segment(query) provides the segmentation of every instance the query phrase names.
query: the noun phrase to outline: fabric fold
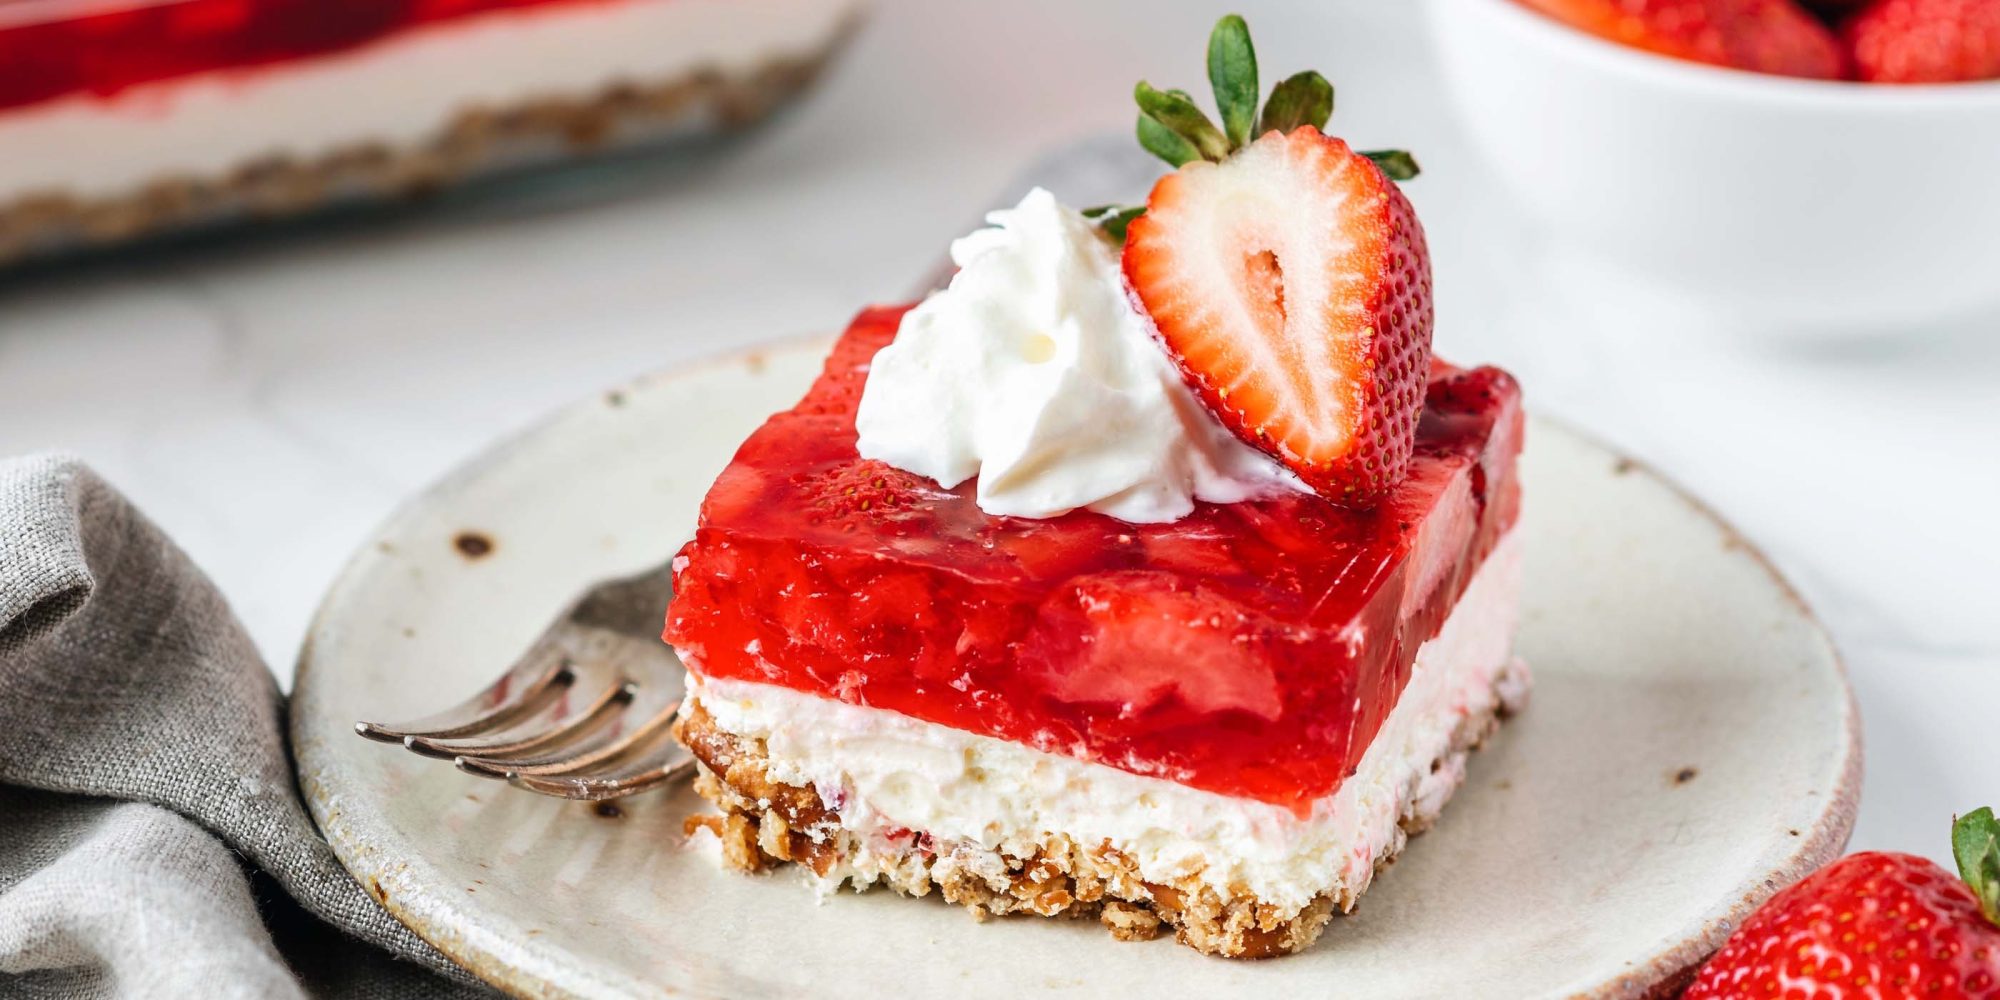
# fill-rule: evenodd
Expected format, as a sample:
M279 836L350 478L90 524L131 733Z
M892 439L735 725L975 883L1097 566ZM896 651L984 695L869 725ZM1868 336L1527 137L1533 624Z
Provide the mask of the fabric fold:
M220 594L183 552L115 490L72 456L42 455L0 461L0 995L277 997L282 996L425 997L486 994L469 976L387 914L342 867L318 834L297 793L284 731L284 700L273 677Z

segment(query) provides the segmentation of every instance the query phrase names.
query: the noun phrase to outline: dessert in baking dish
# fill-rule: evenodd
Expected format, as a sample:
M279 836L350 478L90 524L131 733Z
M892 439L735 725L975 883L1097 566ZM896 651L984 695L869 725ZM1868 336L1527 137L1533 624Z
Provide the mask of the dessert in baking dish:
M1213 125L1181 94L1140 87L1142 141L1177 165L1140 209L1076 212L1039 189L952 248L959 270L949 287L914 307L867 310L851 325L805 398L752 434L706 496L696 536L680 554L665 634L690 670L679 733L703 765L698 788L723 811L690 822L714 832L739 868L796 862L827 887L883 885L997 914L1096 915L1122 938L1173 929L1183 943L1222 956L1261 957L1303 949L1438 812L1463 777L1467 753L1525 698L1529 676L1511 652L1520 582L1520 390L1505 372L1433 360L1430 273L1422 231L1394 179L1415 173L1407 153L1358 153L1323 132L1332 93L1315 73L1286 80L1260 113L1247 32L1229 17L1211 42L1223 125Z
M335 4L278 0L3 0L0 11L0 260L44 248L120 238L241 213L272 214L309 207L334 197L419 190L470 174L696 127L752 120L807 83L856 15L860 0L343 0Z

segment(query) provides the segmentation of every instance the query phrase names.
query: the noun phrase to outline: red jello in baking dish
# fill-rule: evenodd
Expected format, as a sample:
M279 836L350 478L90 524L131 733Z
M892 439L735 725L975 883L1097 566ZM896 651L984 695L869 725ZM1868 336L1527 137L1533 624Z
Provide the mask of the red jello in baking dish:
M851 24L861 0L0 0L0 264L164 233L304 213L336 205L425 193L458 181L750 124L808 85Z
M908 716L1218 793L1306 810L1354 769L1408 681L1417 648L1436 634L1480 563L1516 520L1522 417L1516 383L1499 369L1433 366L1408 476L1379 505L1360 511L1299 491L1226 505L1202 504L1172 523L1136 524L1081 510L1046 520L989 516L976 505L973 482L951 489L856 454L855 414L872 355L896 336L901 308L863 312L843 336L809 394L751 435L706 498L696 536L681 553L666 635L700 677L759 681Z
M77 93L108 95L139 84L216 70L262 66L339 51L421 25L513 8L611 3L619 0L167 0L129 0L120 4L79 0L0 0L0 110Z

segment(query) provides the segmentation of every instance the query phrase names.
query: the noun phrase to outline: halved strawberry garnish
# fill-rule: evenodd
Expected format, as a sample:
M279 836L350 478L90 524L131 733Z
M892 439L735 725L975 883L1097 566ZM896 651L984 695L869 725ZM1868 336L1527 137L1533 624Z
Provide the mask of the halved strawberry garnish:
M1262 137L1241 143L1249 128L1216 129L1181 92L1161 92L1141 83L1141 143L1181 167L1154 186L1143 214L1128 222L1123 264L1130 287L1189 382L1220 420L1245 441L1275 456L1328 499L1367 506L1399 482L1406 470L1429 373L1433 318L1431 277L1425 238L1412 207L1390 176L1413 177L1416 165L1405 153L1358 153L1320 131L1332 104L1332 88L1317 74L1300 74L1277 87L1258 122ZM1240 68L1246 66L1254 107L1255 67L1246 36L1226 18L1211 41L1210 68L1225 123L1242 122Z
M1188 380L1222 422L1242 439L1273 454L1329 499L1368 503L1398 483L1407 465L1428 375L1433 319L1430 269L1423 234L1408 200L1374 163L1309 125L1287 133L1270 132L1220 164L1194 163L1162 179L1151 192L1145 214L1131 223L1123 260L1128 281Z

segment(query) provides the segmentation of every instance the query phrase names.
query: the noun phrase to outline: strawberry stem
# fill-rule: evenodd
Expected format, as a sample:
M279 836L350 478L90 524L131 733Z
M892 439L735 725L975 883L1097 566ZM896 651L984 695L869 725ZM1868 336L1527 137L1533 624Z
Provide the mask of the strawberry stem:
M1209 39L1206 67L1222 124L1219 129L1183 90L1160 90L1141 80L1134 93L1141 112L1135 132L1141 147L1177 168L1198 160L1221 162L1259 136L1272 131L1289 132L1308 125L1323 132L1334 106L1334 89L1324 76L1311 70L1292 75L1274 87L1260 115L1258 111L1258 67L1247 24L1240 15L1230 14L1217 21ZM1420 173L1415 159L1405 150L1363 152L1393 181L1409 180Z
M1104 205L1083 209L1080 214L1095 221L1099 228L1115 241L1122 244L1126 239L1130 223L1146 212L1145 206L1129 207L1113 205Z
M1374 162L1387 176L1396 181L1409 180L1419 175L1420 169L1414 157L1405 150L1380 150L1378 151L1363 151L1362 155Z
M1954 824L1952 838L1954 855L1961 877L1973 891L1987 920L2000 928L2000 824L1990 807L1983 807L1958 818Z
M1193 144L1148 115L1140 114L1137 123L1137 137L1141 147L1177 168L1203 158Z
M1135 86L1135 99L1144 114L1168 130L1185 140L1206 159L1220 161L1233 151L1227 138L1194 103L1184 91L1161 91L1142 81Z
M1275 86L1265 106L1257 131L1261 134L1272 131L1289 132L1306 125L1323 130L1334 108L1334 88L1319 72L1309 70L1293 75Z
M1241 15L1229 14L1218 21L1210 36L1207 58L1208 76L1231 150L1239 149L1249 141L1256 120L1259 92L1257 64L1247 25Z

